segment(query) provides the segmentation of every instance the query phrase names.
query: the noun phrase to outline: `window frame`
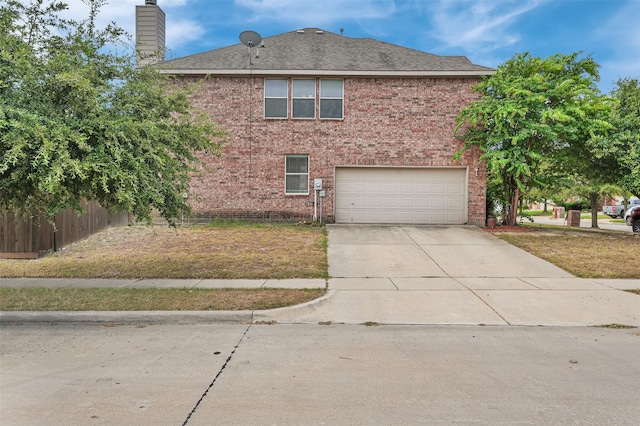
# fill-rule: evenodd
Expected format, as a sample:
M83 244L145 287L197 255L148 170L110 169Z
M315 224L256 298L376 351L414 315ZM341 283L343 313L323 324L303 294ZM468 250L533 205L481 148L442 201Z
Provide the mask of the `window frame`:
M318 116L320 120L344 120L344 79L326 78L319 78L319 97ZM324 99L329 100L341 100L341 106L340 117L322 117L322 103ZM331 97L322 95L322 85L323 81L337 81L341 82L341 97Z
M291 78L291 118L299 120L315 120L317 117L317 78ZM295 112L294 105L295 100L304 100L313 101L313 116L309 116L299 117L295 116ZM294 95L295 91L295 81L308 81L313 82L313 93L312 97L297 97Z
M284 120L289 118L289 78L264 78L263 105L263 115L265 119ZM267 116L267 99L284 99L285 107L285 116ZM284 97L277 97L271 96L267 97L267 81L285 81L286 92Z
M284 163L284 177L285 175L284 184L284 189L285 195L293 196L302 195L302 196L309 195L309 189L310 163L308 154L286 154ZM288 176L306 176L306 182L307 180L306 188L306 192L288 192L287 181ZM306 173L294 172L289 172L287 168L289 158L306 158Z

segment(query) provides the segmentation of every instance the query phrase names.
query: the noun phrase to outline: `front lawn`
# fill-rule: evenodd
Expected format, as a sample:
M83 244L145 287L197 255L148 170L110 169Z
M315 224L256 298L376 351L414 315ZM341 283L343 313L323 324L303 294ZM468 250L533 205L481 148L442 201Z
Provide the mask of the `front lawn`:
M0 277L108 278L245 279L327 278L326 234L325 228L308 226L231 224L233 225L194 225L173 229L166 226L137 226L109 228L58 252L36 260L0 260Z
M576 228L569 230L544 229L517 233L506 233L494 232L498 237L522 249L554 264L576 276L586 278L623 278L640 279L640 264L637 260L640 249L640 236L602 231L597 232L583 231Z

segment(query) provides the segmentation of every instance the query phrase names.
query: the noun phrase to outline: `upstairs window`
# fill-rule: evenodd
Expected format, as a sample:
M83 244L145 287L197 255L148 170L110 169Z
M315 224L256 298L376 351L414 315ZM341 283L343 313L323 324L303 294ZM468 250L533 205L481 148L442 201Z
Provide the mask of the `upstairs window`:
M308 155L287 155L285 158L285 194L309 194L309 159Z
M343 119L343 80L327 79L320 79L320 119Z
M344 81L340 79L306 79L264 78L264 118L289 119L344 119ZM316 95L318 80L319 80L319 96ZM291 113L289 113L289 100L291 104ZM318 114L315 113L318 108Z
M287 118L288 116L287 106L288 102L288 83L287 79L265 79L264 92L265 96L264 113L265 118Z
M315 118L315 79L293 79L292 84L292 118Z

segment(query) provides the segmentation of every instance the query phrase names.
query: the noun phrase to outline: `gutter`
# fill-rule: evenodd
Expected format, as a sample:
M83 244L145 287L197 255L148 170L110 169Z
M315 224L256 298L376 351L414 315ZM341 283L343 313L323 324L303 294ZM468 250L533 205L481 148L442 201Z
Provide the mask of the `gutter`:
M236 76L240 75L255 76L280 76L285 75L308 76L334 76L357 77L464 77L470 77L489 76L494 74L496 70L464 71L369 71L364 70L360 71L336 70L284 70L230 69L211 70L203 69L169 69L157 68L158 72L162 74L177 75L201 75L224 76Z

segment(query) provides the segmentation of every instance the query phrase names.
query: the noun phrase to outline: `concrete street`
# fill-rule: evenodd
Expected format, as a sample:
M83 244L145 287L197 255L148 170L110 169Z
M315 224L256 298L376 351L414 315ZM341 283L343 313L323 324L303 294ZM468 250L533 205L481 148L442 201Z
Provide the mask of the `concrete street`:
M640 296L622 290L640 287L640 280L586 280L577 278L474 227L344 226L329 226L329 290L326 297L302 306L267 311L217 312L98 312L64 313L2 312L0 316L0 425L158 425L455 424L537 424L636 425L640 416L640 329L593 326L617 324L640 326ZM0 287L238 287L324 287L324 280L50 280L0 279Z
M133 325L62 323L44 324L3 325L1 331L0 425L186 425L429 424L536 424L635 425L640 417L640 335L639 331L578 327L507 327L419 326L204 324L180 325Z

